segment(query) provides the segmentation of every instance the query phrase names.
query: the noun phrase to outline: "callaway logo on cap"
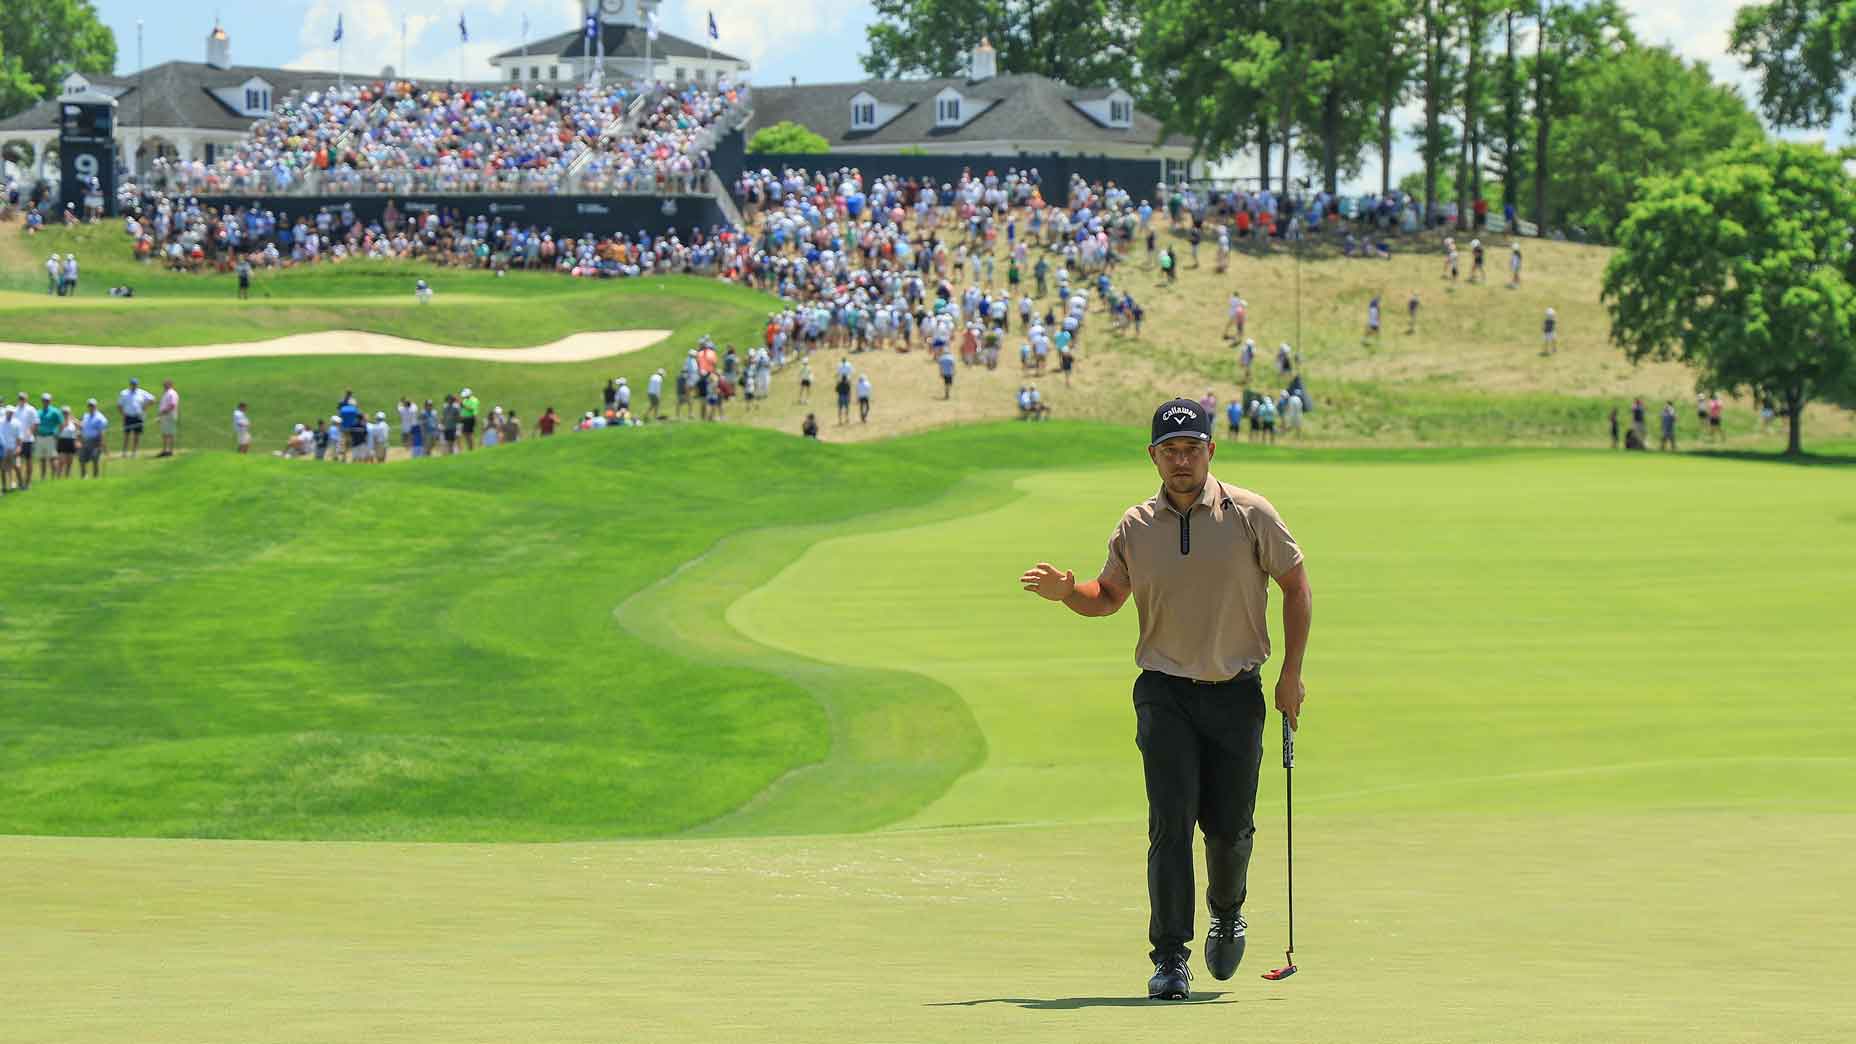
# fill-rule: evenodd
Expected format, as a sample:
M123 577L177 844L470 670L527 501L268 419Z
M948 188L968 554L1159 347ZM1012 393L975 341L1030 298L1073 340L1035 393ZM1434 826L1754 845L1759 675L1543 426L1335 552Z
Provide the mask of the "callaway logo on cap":
M1190 437L1208 441L1212 438L1212 423L1210 418L1195 401L1185 399L1174 399L1162 404L1153 415L1150 446L1177 437Z

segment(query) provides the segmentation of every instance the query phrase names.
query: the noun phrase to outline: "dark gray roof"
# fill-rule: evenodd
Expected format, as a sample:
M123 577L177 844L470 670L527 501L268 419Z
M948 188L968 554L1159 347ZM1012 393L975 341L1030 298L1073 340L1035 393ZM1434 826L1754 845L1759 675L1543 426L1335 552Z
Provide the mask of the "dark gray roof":
M239 86L256 75L272 85L274 108L293 92L306 93L335 85L342 78L334 72L234 65L223 70L203 63L173 61L149 68L139 79L136 75L86 76L94 86L117 95L117 121L120 128L141 125L246 132L256 120L227 106L210 92L214 89ZM0 122L0 131L54 129L58 122L57 99L49 99ZM347 74L348 83L375 82L378 76L359 76ZM509 86L494 80L476 82L476 86L498 88Z
M494 60L528 55L537 58L580 58L590 53L584 32L576 30L556 35L495 54ZM640 27L620 25L602 25L604 53L608 58L644 58L647 40L645 29ZM728 61L741 60L718 49L705 50L701 43L692 42L660 30L658 37L649 43L653 58L699 58L707 56L713 59Z
M1160 121L1136 110L1128 128L1106 127L1082 111L1073 102L1106 98L1110 88L1078 89L1037 74L1011 74L975 83L963 79L877 80L834 84L754 87L753 116L745 133L786 120L804 125L824 137L834 146L903 146L938 140L1063 141L1085 148L1091 145L1130 144L1190 147L1190 139L1174 134L1160 142ZM960 128L935 128L934 97L950 85L967 98L995 102ZM851 130L851 97L866 91L881 102L904 106L904 110L876 130Z

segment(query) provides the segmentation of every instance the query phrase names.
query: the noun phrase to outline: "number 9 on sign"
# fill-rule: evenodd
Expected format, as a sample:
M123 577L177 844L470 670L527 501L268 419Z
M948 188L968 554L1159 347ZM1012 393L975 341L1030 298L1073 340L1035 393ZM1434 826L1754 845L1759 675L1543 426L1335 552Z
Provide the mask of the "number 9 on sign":
M74 162L74 168L79 177L88 178L97 176L99 169L99 163L96 155L86 154L79 154L73 158Z

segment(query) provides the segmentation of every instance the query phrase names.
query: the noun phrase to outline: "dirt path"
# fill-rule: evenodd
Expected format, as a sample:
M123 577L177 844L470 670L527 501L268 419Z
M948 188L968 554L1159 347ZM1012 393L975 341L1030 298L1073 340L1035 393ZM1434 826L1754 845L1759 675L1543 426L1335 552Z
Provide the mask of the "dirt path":
M668 330L623 330L573 334L548 344L525 348L491 349L439 345L380 334L349 331L331 331L293 335L260 342L157 348L110 348L70 345L0 342L0 358L43 364L126 365L248 357L304 356L368 356L397 355L514 363L577 363L648 349L670 335Z

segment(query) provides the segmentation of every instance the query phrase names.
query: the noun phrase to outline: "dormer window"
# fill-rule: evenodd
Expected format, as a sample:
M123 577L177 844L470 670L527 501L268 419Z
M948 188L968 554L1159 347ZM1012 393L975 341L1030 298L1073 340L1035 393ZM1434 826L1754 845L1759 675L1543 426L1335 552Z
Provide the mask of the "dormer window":
M1132 101L1116 98L1110 98L1110 117L1109 121L1112 125L1121 126L1127 125L1131 122L1132 114Z
M957 96L939 98L937 102L937 125L943 126L958 125L961 121L961 99Z
M876 106L874 102L859 102L852 105L852 127L858 129L867 129L875 126L876 119Z
M245 108L247 113L267 113L271 111L271 93L269 89L249 87L245 89Z

